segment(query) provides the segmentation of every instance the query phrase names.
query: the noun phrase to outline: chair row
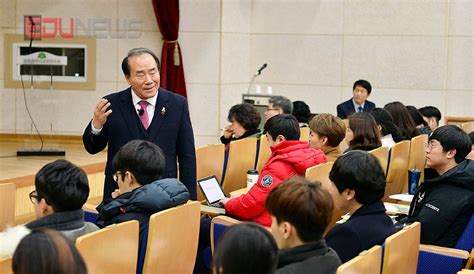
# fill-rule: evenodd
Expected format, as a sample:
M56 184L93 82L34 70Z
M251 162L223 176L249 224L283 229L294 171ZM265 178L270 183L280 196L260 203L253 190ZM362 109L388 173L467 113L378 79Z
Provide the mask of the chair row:
M225 151L225 146L222 144L213 144L200 147L196 149L197 177L199 179L214 175L222 184L224 192L228 193L246 187L246 172L250 169L256 169L260 172L264 165L270 157L271 152L265 135L261 135L260 139L254 138L247 138L230 142L229 146L226 165L226 169L224 171ZM309 137L309 128L301 128L300 141L308 141ZM198 189L198 200L203 200L203 196Z

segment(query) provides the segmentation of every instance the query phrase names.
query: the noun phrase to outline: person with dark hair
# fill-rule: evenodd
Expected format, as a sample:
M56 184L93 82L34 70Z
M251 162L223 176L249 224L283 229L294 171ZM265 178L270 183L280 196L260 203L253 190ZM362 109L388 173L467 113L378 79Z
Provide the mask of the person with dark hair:
M275 240L269 232L261 226L253 223L241 223L230 226L224 233L217 244L213 258L213 264L212 268L214 274L251 273L271 274L275 273L277 262L277 253L278 249Z
M406 106L406 107L416 125L416 127L418 130L420 134L431 134L432 130L431 129L428 125L426 121L424 119L422 115L416 107L409 105Z
M340 118L328 113L321 113L312 118L309 124L310 128L310 132L309 145L313 148L318 148L322 150L326 154L328 161L332 162L339 157L342 153L339 144L344 140L346 133L346 125Z
M83 143L87 152L95 154L107 148L107 158L103 196L103 201L108 202L112 200L111 193L119 187L113 178L112 161L118 150L129 141L138 139L153 142L162 148L166 160L164 178L177 178L179 172L179 178L189 190L192 199L196 199L196 163L194 137L186 98L160 87L159 60L153 52L145 48L135 48L130 50L122 62L123 75L130 86L126 89L106 96L100 100L94 109L93 116L83 133Z
M372 102L367 100L371 93L372 87L368 81L364 80L359 80L353 83L353 97L347 101L342 103L337 106L337 116L343 119L350 118L348 117L354 113L363 112L369 112L375 108L375 104Z
M425 170L425 181L418 186L411 203L408 217L401 220L399 225L411 223L417 221L421 223L421 243L447 247L454 247L465 229L474 211L474 161L464 159L471 150L472 145L469 136L459 127L452 125L448 125L437 128L429 137L428 144L426 150L426 164L429 168Z
M466 159L474 160L474 130L472 133L471 131L468 135L471 140L472 145L471 150L471 151L466 157Z
M258 128L260 124L261 118L260 114L256 108L252 105L247 103L243 103L232 106L228 114L228 120L231 124L225 128L223 136L221 136L220 140L223 144L228 145L231 141L236 140L243 139L248 137L252 137L259 138L261 134L260 130Z
M349 117L349 126L347 127L345 139L349 147L348 150L361 150L368 151L372 150L381 146L380 133L378 129L374 117L370 113L366 112L367 113L355 113Z
M266 120L268 120L272 117L276 115L283 114L291 114L293 109L293 106L291 100L283 96L272 96L268 101L268 105L266 110L265 111L265 116Z
M0 233L0 257L7 255L11 255L22 238L29 234L33 229L42 228L49 228L57 230L73 241L78 237L99 229L96 225L84 221L84 213L82 208L87 200L90 190L86 173L80 168L66 160L57 160L43 166L38 172L35 177L35 189L28 195L35 209L36 220L23 225L16 226L8 229L4 232Z
M399 130L403 140L410 140L414 137L420 134L416 127L416 125L406 107L400 102L392 102L385 105L384 109L388 111L392 117L394 122L397 126Z
M138 220L140 224L140 236L142 237L151 215L158 212L188 202L190 195L186 187L178 180L174 178L168 178L162 179L165 168L165 158L161 149L156 145L150 142L141 140L133 140L122 147L116 154L112 163L112 169L119 188L112 193L113 200L108 203L102 203L97 207L98 215L98 225L105 226L116 223L120 223L131 220Z
M309 107L305 102L301 101L294 101L293 104L293 109L292 113L298 121L300 125L300 127L308 127L309 119L310 121L311 112Z
M333 203L332 198L328 191L323 188L320 182L311 182L302 177L297 176L293 176L280 184L271 191L266 201L265 206L272 219L271 231L276 240L279 250L278 269L277 273L312 273L316 274L335 273L341 262L335 251L327 246L322 236L330 221L333 210Z
M440 110L437 108L433 106L426 106L419 109L418 109L421 114L428 125L430 127L431 131L434 131L438 126L439 128L439 120L440 122L442 116Z
M389 112L381 108L376 108L370 112L374 118L381 136L381 146L391 148L394 144L403 140L399 130L395 124Z
M88 274L86 265L82 257L71 240L67 239L65 236L58 232L50 229L35 229L21 240L13 255L12 262L12 269L14 274L50 274L54 273L61 274Z
M355 257L362 251L383 243L387 237L396 232L396 230L389 216L385 213L386 209L381 199L383 198L386 184L384 171L376 157L364 151L350 151L338 158L331 169L329 177L332 182L330 192L333 198L336 208L345 212L349 212L351 216L344 224L337 225L330 230L325 238L328 245L336 251L343 263L344 263Z
M307 168L328 161L322 150L310 148L307 142L299 141L300 131L298 123L295 117L290 114L282 114L273 117L268 120L265 125L266 136L272 153L270 157L259 175L257 183L245 194L235 198L227 198L220 200L224 205L227 214L241 220L250 220L265 226L269 227L272 221L268 213L264 208L264 204L269 192L284 180L294 175L304 175Z

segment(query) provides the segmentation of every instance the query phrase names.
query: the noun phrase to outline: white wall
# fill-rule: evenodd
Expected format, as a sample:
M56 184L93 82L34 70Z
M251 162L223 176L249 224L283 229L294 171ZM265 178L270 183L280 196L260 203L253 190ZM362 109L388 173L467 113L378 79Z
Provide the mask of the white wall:
M335 112L336 104L351 97L352 82L361 78L369 80L374 87L370 99L380 106L395 100L420 107L426 105L435 105L447 116L474 116L474 45L474 3L469 0L377 0L181 0L180 42L183 54L191 116L198 145L217 142L220 128L225 127L228 108L241 101L241 94L246 91L252 74L265 62L269 66L255 82L265 91L267 86L272 86L274 94L284 95L293 100L304 100L310 105L312 112ZM118 65L128 49L138 46L148 47L160 54L162 43L150 1L146 0L127 1L123 0L41 0L0 0L0 60L3 59L3 33L22 33L24 14L36 14L56 17L105 18L141 18L144 23L144 34L138 39L97 39L97 87L95 91L69 91L27 90L31 110L41 130L48 133L81 134L92 113L93 106L102 95L127 87ZM0 64L0 132L15 133L31 132L31 124L26 117L22 91L3 88L4 68Z

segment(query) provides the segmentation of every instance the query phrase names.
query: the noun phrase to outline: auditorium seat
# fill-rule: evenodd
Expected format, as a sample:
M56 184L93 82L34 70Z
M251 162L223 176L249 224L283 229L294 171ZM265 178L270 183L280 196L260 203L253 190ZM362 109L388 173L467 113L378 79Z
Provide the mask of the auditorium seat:
M410 145L410 141L406 140L397 143L393 145L390 152L390 156L388 166L386 180L387 182L385 190L385 194L383 200L385 202L391 202L395 203L396 201L389 198L390 195L402 193L403 185L408 184L408 164Z
M225 147L223 144L211 144L209 145L203 146L196 149L196 162L197 178L198 180L207 177L214 175L218 180L218 181L222 183L222 178L224 161ZM205 199L199 187L197 189L198 201L202 201Z
M381 246L377 245L367 250L363 251L356 257L338 267L337 274L346 274L365 273L369 274L370 273L381 273L382 254L382 250Z
M15 217L15 193L16 191L15 184L11 183L4 183L0 185L0 232L6 229L7 225L12 226L14 225Z

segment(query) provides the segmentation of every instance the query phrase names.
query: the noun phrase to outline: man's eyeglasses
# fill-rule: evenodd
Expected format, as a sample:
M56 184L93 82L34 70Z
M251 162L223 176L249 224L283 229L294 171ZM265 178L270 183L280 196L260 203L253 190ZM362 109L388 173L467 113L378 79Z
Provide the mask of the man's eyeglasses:
M432 150L434 148L438 147L442 147L442 145L439 145L433 142L429 142L428 144L427 142L426 148L429 148L427 149Z
M36 190L33 190L33 191L29 193L29 197L30 201L34 204L38 202L41 198L40 197L37 193Z

